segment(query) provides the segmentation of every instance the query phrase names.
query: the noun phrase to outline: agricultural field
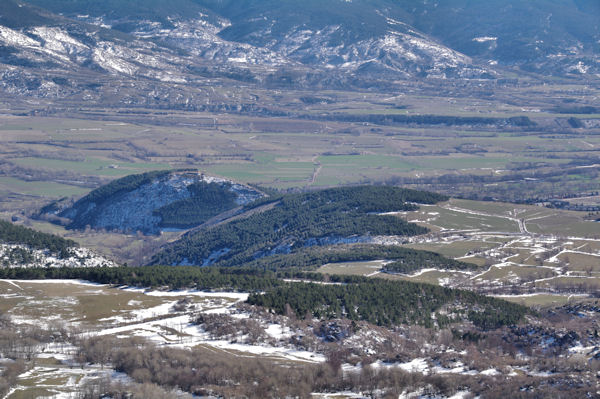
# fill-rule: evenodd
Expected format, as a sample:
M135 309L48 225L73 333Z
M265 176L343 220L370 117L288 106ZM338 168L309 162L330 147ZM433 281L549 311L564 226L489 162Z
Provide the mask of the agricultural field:
M412 238L406 247L439 253L448 257L479 265L476 271L448 271L424 269L412 275L395 275L381 272L386 259L377 262L323 265L318 271L329 274L347 274L383 277L430 283L506 296L512 300L539 305L565 302L596 291L600 285L600 223L584 219L585 213L551 209L535 206L453 199L445 203L434 205L422 205L418 211L397 213L398 217L428 227L432 231L429 235Z
M0 187L0 216L6 219L15 218L35 228L68 237L124 264L144 264L162 246L177 239L183 232L167 232L157 237L99 231L68 231L59 226L32 219L41 207L58 198L77 199L92 189L111 180L129 174L161 169L198 168L206 173L256 185L285 190L367 183L389 183L446 193L452 196L528 199L535 196L560 198L570 192L591 194L566 199L571 203L595 206L598 186L596 148L600 148L600 136L593 126L575 131L556 123L567 116L545 111L551 104L521 107L503 103L502 96L494 101L478 101L472 98L452 98L425 93L381 98L373 94L329 91L320 94L331 101L299 105L302 113L316 118L266 117L245 115L171 111L167 113L139 109L126 112L97 109L82 110L77 118L0 115L1 144ZM420 211L397 216L429 228L433 233L405 245L412 248L429 250L478 265L482 270L475 275L427 270L409 279L494 291L525 293L541 285L562 291L581 291L578 287L595 280L600 228L592 213L565 211L538 206L454 199L440 206L422 206ZM371 123L319 120L316 116L343 112L351 115L404 113L467 116L481 115L497 117L527 116L538 125L527 129L501 129L491 126L376 125ZM271 92L261 92L263 102L282 108L297 106L299 101L286 92L276 102ZM557 97L575 95L576 88L559 86L531 88ZM369 275L376 272L372 265L346 267L344 273ZM585 96L593 98L593 88Z
M442 192L466 198L492 198L510 200L568 198L569 202L594 206L599 188L597 150L600 146L597 114L571 115L551 111L565 98L576 98L583 102L592 102L599 92L592 87L557 85L522 87L496 87L494 99L458 95L460 90L453 87L414 87L407 83L403 95L328 90L323 92L254 90L238 94L246 101L252 97L267 110L283 115L170 111L134 108L110 109L99 107L81 108L75 113L56 112L53 116L17 116L13 114L0 114L0 132L3 139L0 145L0 194L9 200L1 206L12 212L30 208L50 199L81 196L88 190L118 177L153 170L190 167L242 182L283 189L318 187L363 183L390 183ZM509 118L526 117L535 124L527 127L496 125L399 124L361 120L363 116L399 115L413 116ZM215 99L235 96L229 88L215 88ZM573 117L586 122L585 128L572 128L565 120ZM307 103L298 100L315 96L322 100Z

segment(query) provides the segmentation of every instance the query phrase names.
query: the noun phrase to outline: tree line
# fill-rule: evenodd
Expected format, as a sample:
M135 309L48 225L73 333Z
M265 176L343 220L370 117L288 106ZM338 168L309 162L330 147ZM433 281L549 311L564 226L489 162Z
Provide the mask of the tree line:
M526 116L518 116L506 118L488 117L437 115L417 115L395 114L369 114L365 115L347 114L334 114L321 117L319 119L348 122L366 122L381 125L412 124L415 125L444 125L453 126L476 125L492 125L501 126L505 125L521 127L531 127L537 124Z
M353 262L359 261L388 260L394 261L383 267L383 271L394 273L408 273L425 268L467 270L478 268L473 264L454 260L432 252L395 246L360 244L351 245L336 245L325 247L315 246L301 249L289 254L280 254L258 259L245 263L245 267L267 270L275 270L299 268L304 269L314 269L328 263Z
M102 284L175 289L193 288L200 290L228 290L252 292L265 290L283 283L272 273L256 273L249 269L228 268L224 269L214 268L159 266L135 267L127 267L56 268L22 268L0 269L0 278L33 280L38 279L80 279Z

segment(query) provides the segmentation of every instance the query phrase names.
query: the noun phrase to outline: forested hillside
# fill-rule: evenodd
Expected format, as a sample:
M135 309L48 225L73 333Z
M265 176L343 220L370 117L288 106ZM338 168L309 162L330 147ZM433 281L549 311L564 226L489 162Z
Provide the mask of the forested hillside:
M159 253L152 259L152 264L180 265L185 264L205 265L216 264L227 266L239 265L273 255L296 253L304 248L347 243L370 243L373 236L410 236L427 233L427 229L405 221L396 216L380 213L415 210L419 207L415 203L432 204L445 200L444 195L385 186L359 186L323 190L306 193L286 195L276 200L272 209L253 214L245 219L238 219L211 229L192 232Z
M178 170L176 171L156 171L135 175L130 175L113 181L92 191L72 205L65 206L59 203L50 204L41 210L41 215L56 215L68 221L66 227L70 229L84 229L88 226L92 228L130 232L140 231L147 234L158 234L163 228L177 228L184 229L196 226L223 212L231 210L262 197L261 193L249 187L223 179L207 177L195 170Z
M187 188L191 195L191 197L168 204L154 211L153 213L161 218L161 226L166 227L184 228L199 225L214 216L231 209L235 208L237 205L236 201L238 196L235 192L231 191L231 184L227 183L222 184L201 182L190 184Z
M11 223L6 221L0 220L0 243L9 244L14 244L23 245L35 249L48 250L53 253L63 253L70 248L76 247L79 245L74 241L65 239L55 235L39 232L29 228Z
M6 221L0 220L0 268L18 269L25 268L37 268L42 266L48 268L58 268L62 267L75 268L83 268L101 266L113 267L117 265L112 261L86 248L82 248L74 241L51 234L43 233L20 225L16 225Z
M527 308L501 300L483 296L466 291L454 290L437 286L399 281L392 282L378 279L360 280L356 283L339 285L305 284L298 283L285 285L263 294L255 294L249 298L249 303L274 310L283 315L289 305L299 318L309 314L321 319L346 317L352 320L365 320L372 324L388 326L403 324L418 324L427 327L442 326L467 319L482 329L491 329L518 323L527 312ZM451 305L442 313L437 313L446 305Z

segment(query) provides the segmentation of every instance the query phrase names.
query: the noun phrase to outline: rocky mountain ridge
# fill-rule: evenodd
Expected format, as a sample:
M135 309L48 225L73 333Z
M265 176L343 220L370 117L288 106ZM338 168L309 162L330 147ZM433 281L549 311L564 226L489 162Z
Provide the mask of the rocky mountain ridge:
M85 98L108 97L122 87L135 86L134 92L154 91L154 97L181 97L179 101L187 104L192 100L185 93L185 86L199 85L211 78L230 79L263 85L274 84L300 85L319 81L328 84L347 84L354 77L360 81L421 78L450 79L493 79L502 75L502 68L522 69L546 75L596 77L600 74L600 62L597 51L600 44L600 7L587 0L571 0L561 5L543 0L535 0L537 7L510 0L496 0L482 4L469 4L456 0L446 3L409 0L394 2L385 0L308 2L300 9L290 1L279 2L248 0L241 2L202 0L181 0L174 3L157 0L148 3L113 1L101 4L88 1L6 0L0 6L0 69L3 90L8 93L58 98L76 94Z

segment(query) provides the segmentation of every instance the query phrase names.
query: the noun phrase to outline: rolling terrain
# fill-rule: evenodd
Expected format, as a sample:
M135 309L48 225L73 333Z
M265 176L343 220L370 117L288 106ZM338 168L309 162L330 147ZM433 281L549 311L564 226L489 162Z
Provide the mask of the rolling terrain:
M469 1L391 0L129 0L2 0L0 8L0 398L132 398L253 397L376 398L597 398L600 367L600 302L600 4L594 0Z

